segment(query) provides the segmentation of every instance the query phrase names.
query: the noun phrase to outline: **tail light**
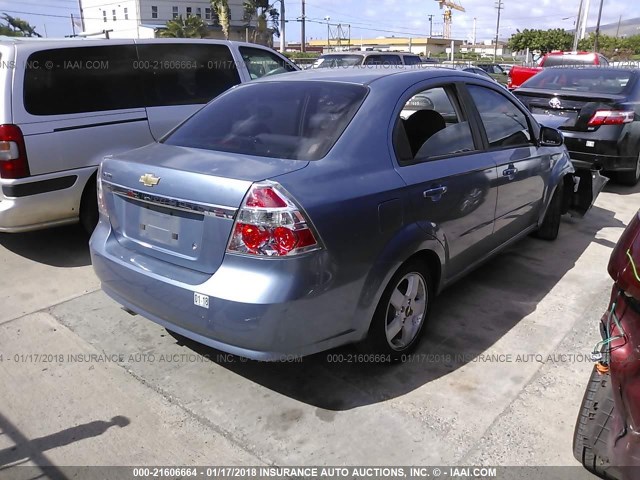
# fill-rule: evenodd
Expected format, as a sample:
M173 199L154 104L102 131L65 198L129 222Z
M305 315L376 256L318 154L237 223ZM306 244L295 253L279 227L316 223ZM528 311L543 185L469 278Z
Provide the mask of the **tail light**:
M276 257L292 256L322 248L320 240L305 212L281 186L274 182L265 181L253 184L246 196L238 212L226 252L259 256Z
M98 210L99 214L108 218L108 213L106 207L104 196L102 177L102 163L98 168L96 179L97 200Z
M628 295L640 301L640 212L638 212L626 228L615 247L609 260L608 271L610 275L619 287Z
M594 113L588 123L588 127L595 127L603 125L620 125L633 122L635 118L635 111L603 110L599 110Z
M19 127L15 125L0 125L0 178L9 179L16 179L30 176L27 159L25 144L23 135Z

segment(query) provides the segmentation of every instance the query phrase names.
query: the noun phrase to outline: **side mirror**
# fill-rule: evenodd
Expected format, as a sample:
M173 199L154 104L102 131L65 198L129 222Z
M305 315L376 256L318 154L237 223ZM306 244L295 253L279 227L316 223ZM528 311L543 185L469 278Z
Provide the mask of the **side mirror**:
M550 127L542 126L540 133L540 146L546 146L553 147L562 146L564 143L564 139L562 133L555 129Z

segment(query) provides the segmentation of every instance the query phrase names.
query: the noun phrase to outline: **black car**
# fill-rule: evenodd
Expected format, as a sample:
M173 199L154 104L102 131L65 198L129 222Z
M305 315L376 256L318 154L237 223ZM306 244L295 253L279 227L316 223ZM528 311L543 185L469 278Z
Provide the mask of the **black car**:
M621 184L636 185L640 179L640 93L639 70L603 67L560 67L544 69L513 92L534 114L554 115L566 119L559 127L565 137L565 141L575 168L599 166Z

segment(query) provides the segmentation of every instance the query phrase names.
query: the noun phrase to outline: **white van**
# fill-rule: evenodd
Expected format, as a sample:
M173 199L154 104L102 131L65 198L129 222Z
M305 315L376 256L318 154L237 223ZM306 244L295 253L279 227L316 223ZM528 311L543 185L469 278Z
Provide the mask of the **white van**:
M259 45L229 41L181 39L119 40L72 39L58 40L0 37L0 232L20 232L79 222L90 232L97 221L95 175L98 165L105 156L140 147L157 140L184 119L214 97L233 86L262 76L297 70L294 64L274 51Z

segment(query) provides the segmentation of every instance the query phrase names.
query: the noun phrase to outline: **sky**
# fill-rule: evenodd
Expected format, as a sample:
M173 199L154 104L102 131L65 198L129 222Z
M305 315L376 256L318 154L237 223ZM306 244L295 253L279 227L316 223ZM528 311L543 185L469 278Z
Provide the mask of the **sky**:
M433 35L441 34L443 29L442 13L436 0L306 0L307 39L327 39L327 16L331 24L351 24L351 40L356 43L359 38L373 38L381 36L428 36L430 27L428 16L433 15ZM573 29L577 17L580 0L536 0L531 3L520 0L502 0L504 8L501 12L500 39L509 38L517 29L532 28L556 28ZM70 14L79 15L78 0L0 0L0 14L5 13L28 20L42 36L57 37L72 34ZM452 37L468 41L473 38L473 23L476 18L476 37L479 42L495 38L497 13L494 0L456 0L467 12L453 11ZM640 17L640 1L604 0L602 24L618 22L621 16L623 20ZM287 28L286 41L300 41L300 22L295 20L301 16L301 0L284 0L286 6ZM589 26L595 26L598 14L599 0L591 0Z

